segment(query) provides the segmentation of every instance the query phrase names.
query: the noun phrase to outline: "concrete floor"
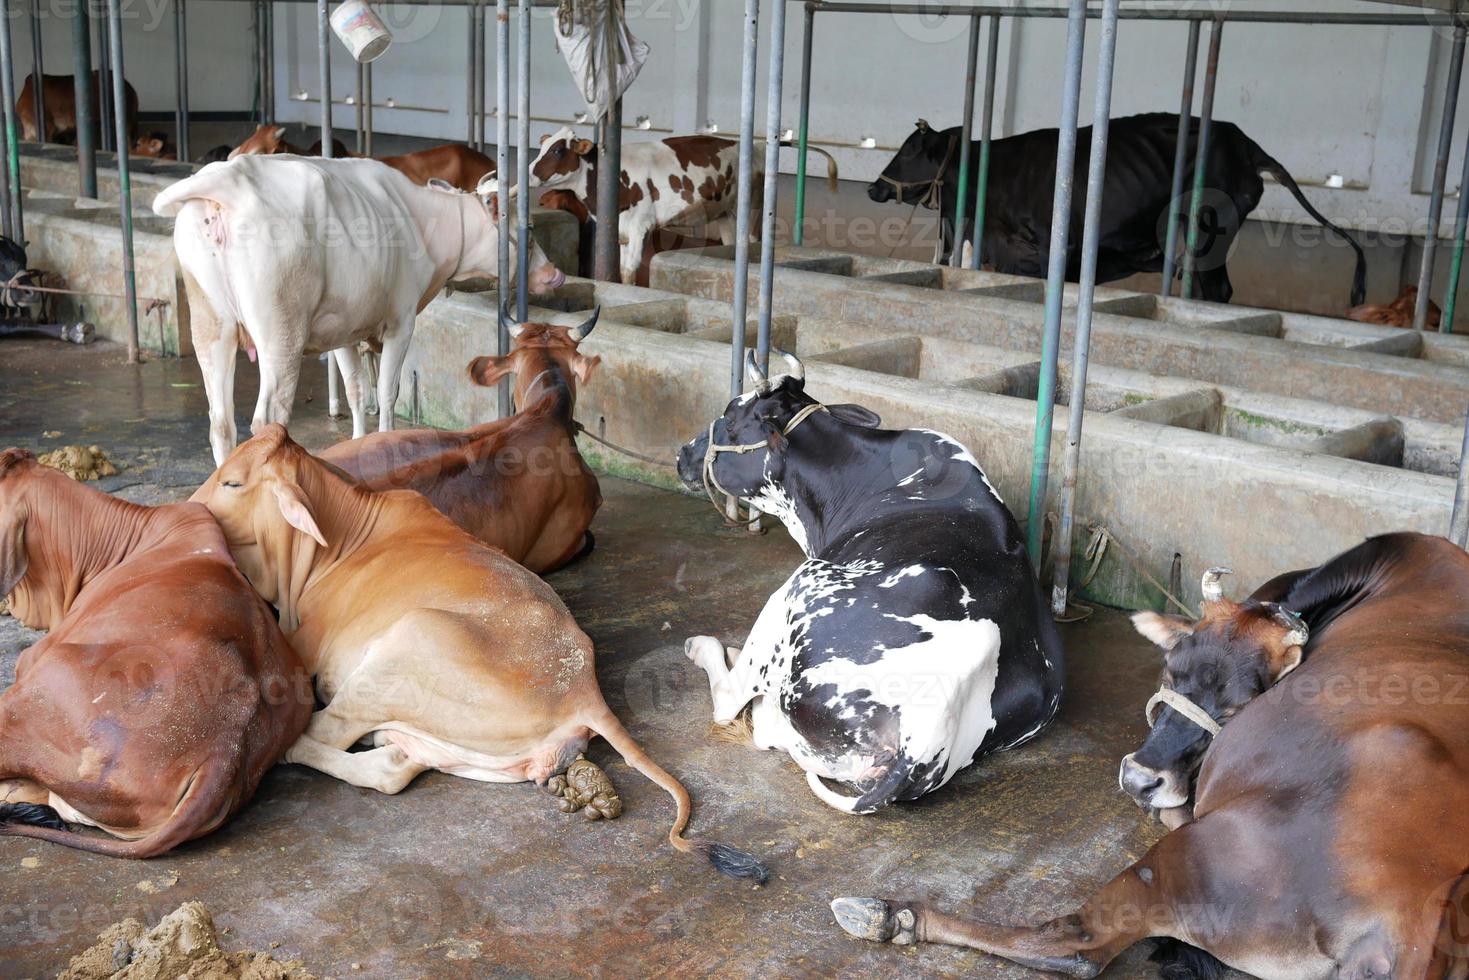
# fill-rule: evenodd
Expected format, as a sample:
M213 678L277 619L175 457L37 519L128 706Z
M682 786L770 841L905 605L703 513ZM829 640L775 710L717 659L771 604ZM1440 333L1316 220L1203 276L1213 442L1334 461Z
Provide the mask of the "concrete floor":
M682 655L683 639L698 632L740 641L770 592L800 557L783 530L752 538L720 530L703 500L606 478L594 555L549 579L598 645L600 678L610 704L651 754L684 781L695 799L694 832L755 851L773 869L771 884L758 890L723 878L665 843L672 810L668 797L597 742L590 752L619 786L627 812L615 822L591 824L560 812L531 785L488 785L430 772L395 798L356 788L294 765L268 773L253 803L221 831L147 863L104 858L40 842L0 838L0 977L52 975L109 923L129 915L152 922L188 899L213 909L227 948L272 949L277 958L299 958L317 975L338 977L690 975L763 976L1034 976L976 952L933 946L904 950L850 940L833 925L826 902L841 894L904 896L1001 921L1034 920L1065 911L1143 852L1161 833L1116 787L1116 761L1142 739L1142 708L1155 683L1159 657L1114 610L1065 628L1071 683L1058 722L1030 746L984 761L929 798L868 817L845 817L815 801L787 757L710 740L707 682ZM163 358L130 368L117 346L13 341L0 345L0 444L41 449L72 442L101 444L121 469L100 488L146 503L185 497L209 471L204 396L194 362ZM311 448L343 435L324 415L324 372L312 361L302 375L293 434ZM39 635L0 617L0 685L11 683L16 655ZM1112 977L1149 976L1144 943L1107 972ZM243 432L253 400L255 370L243 368L237 394Z

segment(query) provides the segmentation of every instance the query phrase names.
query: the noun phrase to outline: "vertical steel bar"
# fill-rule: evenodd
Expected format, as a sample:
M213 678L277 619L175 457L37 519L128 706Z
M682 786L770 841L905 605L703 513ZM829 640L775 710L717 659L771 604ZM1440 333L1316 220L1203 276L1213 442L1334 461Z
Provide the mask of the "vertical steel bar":
M1224 20L1216 20L1211 25L1210 38L1201 111L1199 134L1196 145L1193 186L1189 204L1187 220L1186 246L1183 258L1181 296L1188 299L1192 296L1198 257L1197 253L1201 231L1199 222L1206 182L1221 39Z
M531 7L530 0L519 0L519 22L518 80L517 159L517 231L518 237L516 291L517 320L524 322L528 316L528 288L530 243L533 229L530 214L529 167L530 163Z
M487 75L486 63L488 44L486 33L487 21L487 9L481 1L477 4L478 14L474 29L477 35L478 53L475 69L477 77L476 86L476 107L477 129L475 148L483 153L487 145L487 97L486 93Z
M176 82L176 125L175 140L177 153L179 161L188 161L192 158L189 146L189 114L186 0L175 0L175 18L174 29Z
M95 199L97 195L96 166L96 135L93 126L96 92L93 82L90 18L86 3L78 3L72 20L73 79L77 143L79 195Z
M252 0L252 37L254 44L254 51L256 78L255 83L256 121L260 126L270 121L266 115L265 98L265 48L263 0Z
M466 62L466 145L477 149L476 137L477 131L476 120L477 92L479 80L476 67L479 63L477 56L477 46L483 38L477 29L479 22L480 7L478 3L472 3L466 10L467 23L466 34L467 47Z
M1058 533L1052 544L1053 566L1052 611L1057 616L1064 614L1067 604L1071 550L1075 517L1075 497L1078 479L1089 356L1090 331L1092 325L1109 136L1111 102L1120 0L1106 0L1102 12L1101 29L1085 208L1073 358L1067 437L1064 450Z
M14 87L14 62L11 33L10 0L0 0L0 64L0 97L4 100L3 111L6 141L9 222L7 228L7 235L18 243L25 242L22 198L24 193L20 179L18 143L19 132Z
M1054 400L1069 241L1069 231L1074 181L1080 89L1086 25L1086 0L1070 0L1067 24L1067 42L1053 199L1053 211L1048 248L1048 274L1045 298L1045 320L1037 401L1027 527L1027 548L1034 568L1039 571L1046 511L1045 507L1054 412Z
M33 107L36 126L37 142L44 143L46 139L44 85L44 60L40 22L41 6L40 0L32 0L30 7L30 36L32 52Z
M1001 26L1000 15L989 16L990 26L987 45L985 84L982 113L980 154L978 168L971 268L978 270L982 264L982 247L986 216L987 192L989 180L999 37Z
M957 199L953 216L953 234L949 264L956 269L963 266L963 250L964 232L969 210L968 198L975 88L977 79L978 44L981 24L979 17L969 17L964 100L960 141L959 171L957 185Z
M1426 324L1442 211L1442 206L1465 51L1466 29L1462 22L1454 31L1448 81L1442 114L1428 218L1422 245L1422 258L1418 282L1418 292L1413 321L1413 330L1422 331Z
M365 144L363 152L368 156L373 156L374 122L373 118L374 108L373 85L373 62L365 64L365 96L364 119Z
M1172 181L1166 231L1160 296L1170 296L1177 265L1178 230L1184 189L1188 139L1190 135L1198 52L1201 30L1201 21L1189 21L1189 26L1181 101L1177 131Z
M360 62L355 62L355 66L354 121L354 141L355 151L359 154L365 153L365 128L364 104L366 83L365 78L365 65Z
M1454 247L1450 268L1449 280L1446 288L1439 329L1442 333L1452 333L1466 243L1466 233L1469 229L1469 151L1464 156L1464 167L1459 188L1454 235Z
M1469 417L1466 417L1465 427L1450 526L1449 538L1462 549L1469 545Z
M321 101L320 127L321 131L321 156L330 159L333 155L331 64L330 50L329 0L317 0L318 85ZM340 396L341 380L336 358L329 353L327 357L328 415L335 418L341 415Z
M274 73L275 63L274 10L273 0L262 0L264 17L265 31L265 107L268 122L275 120L275 77Z
M779 0L771 6L770 51L768 69L765 163L761 240L756 359L762 371L768 372L773 307L774 263L776 247L776 219L777 215L786 13L787 2Z
M105 3L97 15L102 22L97 37L99 76L96 88L100 139L100 148L104 151L114 151L112 117L113 107L110 93L112 84ZM91 0L84 0L89 7Z
M594 244L594 273L597 279L604 281L621 281L620 240L620 218L621 130L620 100L615 98L612 82L619 63L619 49L615 8L609 2L604 48L602 55L604 76L608 79L607 100L599 128L596 198L596 232Z
M132 205L128 149L130 136L127 123L126 92L120 0L108 0L109 28L113 85L114 121L118 148L117 161L119 185L119 206L122 230L124 288L128 328L128 363L136 363L139 358L139 329L136 297Z
M508 0L496 0L497 90L497 141L496 148L498 193L496 218L499 235L497 301L502 308L507 300L505 296L510 280L509 257L510 241L509 192L509 127L510 57ZM511 412L508 384L501 383L498 390L498 418L508 417ZM511 349L508 330L502 326L497 333L496 355L503 356Z
M804 244L804 225L807 177L807 153L809 141L809 125L814 24L815 6L808 1L804 7L801 71L800 79L796 174L792 237L793 245L800 246Z
M758 50L758 32L760 0L745 0L741 87L741 120L740 125L734 280L732 286L731 361L731 397L736 397L743 391L750 235L750 213L753 202L753 138Z

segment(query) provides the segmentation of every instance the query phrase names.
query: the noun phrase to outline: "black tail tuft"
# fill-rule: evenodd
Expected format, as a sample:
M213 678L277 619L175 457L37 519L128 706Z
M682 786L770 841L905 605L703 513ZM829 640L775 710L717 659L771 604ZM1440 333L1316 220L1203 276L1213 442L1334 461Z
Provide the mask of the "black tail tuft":
M733 878L752 880L759 886L768 882L769 874L768 868L748 852L721 843L702 843L700 846L715 869L723 874Z
M0 824L20 824L38 826L59 830L68 830L67 826L55 809L47 805L30 803L0 803Z
M1226 965L1207 952L1172 938L1159 938L1154 940L1155 946L1149 960L1160 964L1160 977L1164 980L1218 980L1226 971Z

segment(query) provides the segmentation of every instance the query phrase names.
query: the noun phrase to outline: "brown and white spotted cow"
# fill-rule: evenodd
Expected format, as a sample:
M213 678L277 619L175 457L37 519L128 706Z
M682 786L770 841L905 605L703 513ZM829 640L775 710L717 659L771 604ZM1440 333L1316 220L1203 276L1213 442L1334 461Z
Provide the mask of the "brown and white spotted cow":
M620 279L623 283L634 283L649 233L670 226L708 225L708 235L727 245L736 241L734 220L738 194L737 174L739 150L737 140L707 135L691 135L623 146L619 198ZM541 151L530 167L531 186L548 190L561 188L572 192L591 216L597 212L596 146L590 139L578 138L571 128L565 127L543 138ZM756 160L753 177L752 213L760 210L764 167ZM825 151L810 147L828 158L828 184L836 190L837 171L835 161Z

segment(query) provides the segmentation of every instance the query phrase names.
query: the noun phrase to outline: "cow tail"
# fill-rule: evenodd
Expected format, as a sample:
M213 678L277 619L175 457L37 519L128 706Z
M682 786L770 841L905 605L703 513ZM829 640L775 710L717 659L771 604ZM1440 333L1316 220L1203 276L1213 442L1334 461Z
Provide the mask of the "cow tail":
M1287 189L1303 208L1320 224L1333 231L1347 241L1356 252L1356 260L1350 304L1354 307L1362 304L1365 300L1366 261L1364 251L1354 237L1327 219L1310 203L1293 177L1284 166L1256 145L1256 169L1270 174Z
M818 153L826 158L828 167L827 180L830 189L834 194L838 189L838 166L833 156L825 150L807 143L807 151ZM781 140L779 145L787 147L799 146L796 142L789 140Z
M166 823L145 837L132 841L75 833L69 830L52 807L33 804L7 804L0 807L0 836L26 837L61 844L81 850L115 857L148 858L162 854L214 827L223 817L223 798L229 793L237 768L236 764L220 764L211 758L196 772Z
M685 838L681 836L691 817L691 799L685 787L674 777L654 762L604 703L583 723L602 737L634 768L669 793L676 803L676 816L668 837L670 844L681 852L702 855L721 873L734 878L751 880L763 885L768 879L768 869L750 853L721 843Z

